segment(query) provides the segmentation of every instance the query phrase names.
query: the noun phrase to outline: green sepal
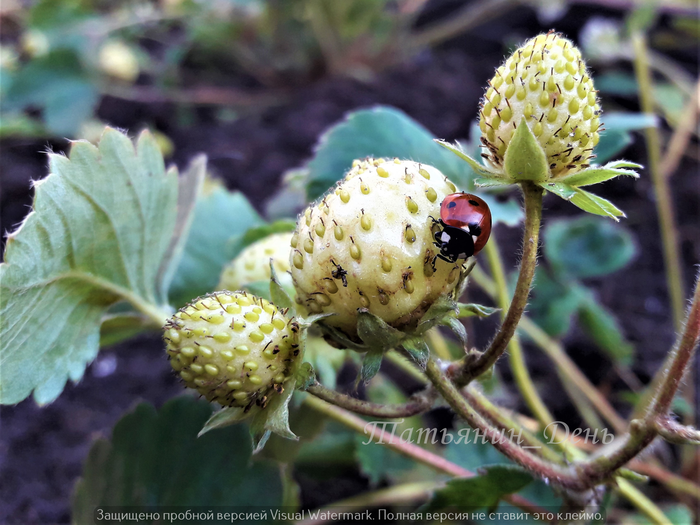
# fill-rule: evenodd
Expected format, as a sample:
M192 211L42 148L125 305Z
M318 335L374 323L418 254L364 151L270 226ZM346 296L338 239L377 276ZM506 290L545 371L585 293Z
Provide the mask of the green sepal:
M575 187L585 186L603 182L619 176L630 176L635 178L639 178L639 174L634 170L624 168L633 168L638 169L643 167L641 165L625 161L616 161L605 165L592 167L573 173L557 179L559 181Z
M577 189L573 187L566 183L560 182L547 182L543 183L538 183L539 186L548 191L554 194L567 201L569 201L577 194Z
M608 200L593 194L585 190L575 187L563 182L557 183L537 183L540 187L570 202L585 211L592 214L604 216L612 218L617 222L619 217L625 217L624 213Z
M199 437L212 430L232 425L248 417L248 414L244 412L244 407L225 407L211 415L197 435Z
M299 368L296 373L296 384L295 388L301 391L305 391L312 385L317 381L315 372L313 367L309 362L304 362Z
M361 382L367 384L378 372L380 368L384 353L384 349L380 347L373 347L365 355L362 362L360 373L357 379L357 383Z
M336 315L335 313L321 313L319 314L313 314L306 317L297 317L297 320L302 327L307 328L313 324L326 318Z
M547 179L549 175L549 168L546 155L543 149L531 131L524 118L522 118L506 149L504 157L504 170L508 177L513 181L526 181L541 182Z
M359 352L366 352L369 348L365 345L352 340L343 332L336 328L320 322L317 326L321 329L324 334L336 344L340 345L340 348L348 349Z
M434 139L436 143L450 151L468 163L471 168L479 175L485 178L500 178L505 181L499 173L486 167L465 153L457 146L440 139Z
M481 188L498 187L512 185L513 181L504 178L499 176L485 176L479 177L473 180L474 185Z
M272 260L271 258L269 262L271 272L270 285L270 292L271 302L279 308L288 309L291 315L296 315L296 309L293 301L281 285L277 277Z
M575 205L585 211L592 214L610 217L616 221L619 221L618 217L625 217L625 215L622 211L609 201L596 195L581 189L577 189L577 193L570 201Z
M500 308L490 307L473 303L456 303L459 310L458 317L462 318L474 316L482 317L486 317L491 315L501 310Z
M284 391L280 394L276 395L272 397L267 407L256 414L250 424L250 430L253 441L254 448L253 453L259 452L264 446L269 436L270 432L277 434L285 438L295 440L300 439L289 429L289 403L296 386L296 377L294 375L283 384Z
M415 333L421 335L425 334L430 329L437 325L442 324L445 318L455 316L458 312L457 306L454 300L449 295L445 295L439 297L424 314L416 328Z
M430 350L425 340L421 337L411 337L405 339L402 343L403 348L412 359L420 368L421 370L425 370L427 362L430 356Z
M468 339L466 330L464 326L457 318L451 317L446 317L442 323L443 325L448 326L459 339L462 344L463 348L466 348Z
M373 314L366 309L359 309L358 314L357 329L358 335L366 345L372 349L379 348L386 350L399 346L405 337L404 333L392 327L377 316Z

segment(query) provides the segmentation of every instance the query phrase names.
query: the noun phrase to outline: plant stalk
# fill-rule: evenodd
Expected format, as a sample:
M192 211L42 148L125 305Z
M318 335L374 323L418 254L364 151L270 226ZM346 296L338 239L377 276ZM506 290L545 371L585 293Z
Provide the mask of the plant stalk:
M464 371L465 378L457 381L460 385L465 384L482 374L492 367L505 350L512 338L526 306L535 270L539 239L539 235L542 213L543 189L530 182L522 182L521 187L524 195L525 211L525 222L522 259L518 278L512 300L499 330L488 348L475 363L469 365L468 369Z

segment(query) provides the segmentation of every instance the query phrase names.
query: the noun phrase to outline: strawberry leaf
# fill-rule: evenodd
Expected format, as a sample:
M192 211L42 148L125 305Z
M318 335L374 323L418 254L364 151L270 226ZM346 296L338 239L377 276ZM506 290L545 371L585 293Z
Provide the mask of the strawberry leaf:
M68 378L76 381L81 378L86 365L96 357L99 346L100 321L111 305L126 300L156 323L167 303L162 284L167 282L168 269L178 256L177 241L172 241L178 222L178 177L175 168L166 172L161 154L152 135L143 132L135 144L120 132L107 128L97 147L85 141L73 142L69 158L50 154L50 176L35 184L36 191L32 210L18 230L8 236L4 262L0 267L0 315L3 320L0 330L0 403L11 404L24 400L33 390L35 400L40 404L51 402L60 394ZM185 177L199 180L203 165L200 161Z
M148 404L141 404L115 424L110 440L98 439L93 445L84 464L82 477L75 486L72 504L72 522L77 523L92 523L96 507L104 506L141 508L150 510L179 509L196 506L215 506L234 508L274 507L281 505L283 488L278 467L269 461L251 461L251 444L244 425L238 425L198 437L197 432L211 412L211 404L188 397L176 398L168 402L158 411Z

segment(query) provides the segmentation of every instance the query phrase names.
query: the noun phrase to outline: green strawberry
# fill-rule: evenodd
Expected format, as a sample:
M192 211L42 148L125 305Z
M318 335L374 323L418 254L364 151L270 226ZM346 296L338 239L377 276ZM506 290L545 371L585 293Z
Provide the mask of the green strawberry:
M292 232L284 232L270 235L248 246L228 265L223 269L218 289L223 290L239 290L247 284L258 281L269 281L271 277L269 262L271 258L277 275L282 286L291 285L290 268L289 263L290 243L292 236Z
M312 313L335 313L323 322L341 330L349 337L357 341L357 309L364 308L394 327L410 329L437 298L452 291L459 281L461 266L440 260L435 261L436 249L434 243L435 219L439 219L441 201L456 190L455 185L434 167L410 161L375 159L355 160L351 170L332 192L310 207L301 215L291 242L291 273L297 293L296 301Z
M242 292L235 293L224 291L211 294L197 299L179 311L165 323L164 338L171 365L189 388L195 389L209 400L225 406L242 407L247 411L254 407L265 408L271 397L280 393L300 358L299 343L300 324L267 300Z
M505 153L518 125L523 118L544 150L550 172L547 179L556 179L588 167L593 156L593 148L598 142L602 124L599 118L600 110L593 82L579 51L573 43L559 34L550 32L536 36L517 49L496 72L482 101L479 126L482 132L482 144L486 150L484 156L491 168L497 171L503 170Z

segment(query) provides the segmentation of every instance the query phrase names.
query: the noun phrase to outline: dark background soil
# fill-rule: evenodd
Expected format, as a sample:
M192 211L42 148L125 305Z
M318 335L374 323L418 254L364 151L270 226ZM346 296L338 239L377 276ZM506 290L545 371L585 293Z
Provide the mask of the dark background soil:
M230 124L217 121L211 108L194 110L194 123L181 128L172 104L142 104L106 97L100 105L98 118L134 133L147 125L167 133L176 146L173 161L182 167L195 153L206 152L212 169L232 189L240 189L261 212L285 170L301 165L310 155L320 133L350 110L383 103L400 108L440 137L452 140L466 137L486 81L504 56L503 38L524 39L550 27L541 25L532 10L522 7L376 76L373 81L364 83L344 78L325 78L295 91L282 104L257 111L252 109ZM31 400L0 409L0 523L29 524L69 523L70 493L92 441L99 435L109 435L113 424L138 401L145 400L158 406L182 390L168 368L158 336L144 336L102 351L77 385L69 384L57 401L41 409ZM629 216L623 223L634 233L640 251L636 259L627 269L609 278L586 281L597 290L602 303L618 315L626 335L636 346L638 358L633 369L645 382L660 363L675 336L671 322L650 176L645 170L640 180L623 179L601 186L597 192L615 202ZM45 150L66 151L67 141L4 140L0 146L3 230L12 230L20 222L31 204L30 181L46 176ZM697 163L686 159L671 180L681 241L685 286L690 290L700 255L700 182ZM609 392L621 387L609 364L576 329L567 340L568 352L593 382ZM557 416L566 419L575 417L558 381L551 381L552 367L539 351L528 347L527 359L541 392ZM366 481L357 473L337 480L333 490L325 490L308 480L301 479L303 504L313 506L366 489ZM616 12L576 5L554 26L575 40L584 21L594 15L621 16ZM499 244L510 264L515 263L519 249L519 231L498 226ZM545 201L545 220L578 213L576 208L550 196ZM436 1L422 21L446 15L460 3ZM646 163L642 138L638 136L623 157ZM697 76L697 54L674 57ZM605 108L637 109L631 101L604 99ZM491 333L486 324L476 324L475 342L483 344ZM509 381L507 363L498 364Z

